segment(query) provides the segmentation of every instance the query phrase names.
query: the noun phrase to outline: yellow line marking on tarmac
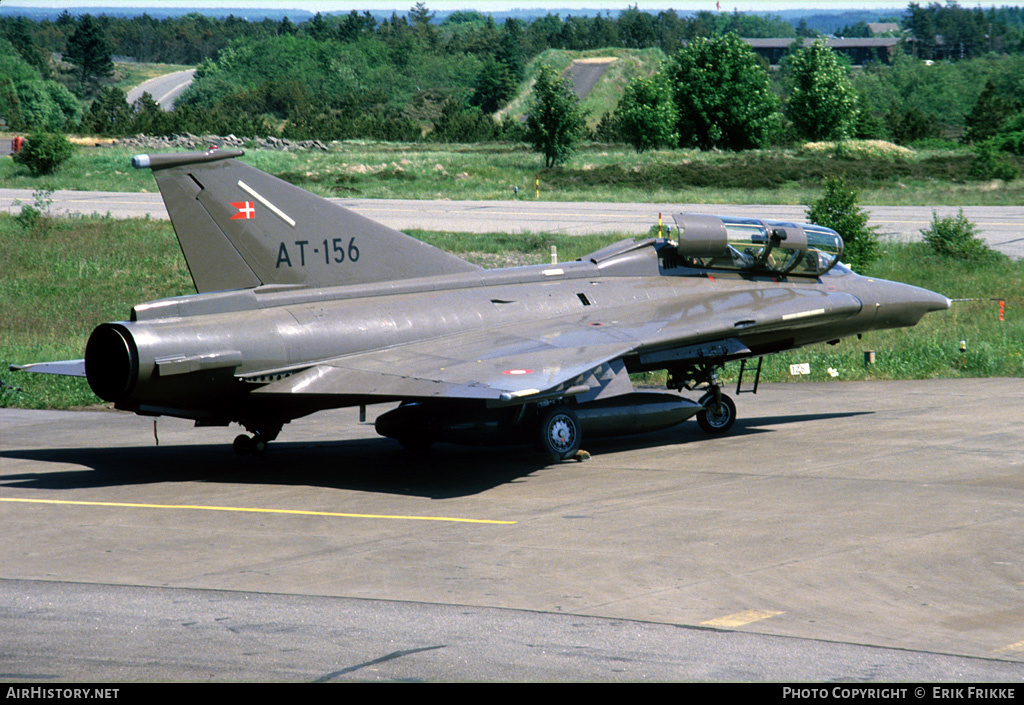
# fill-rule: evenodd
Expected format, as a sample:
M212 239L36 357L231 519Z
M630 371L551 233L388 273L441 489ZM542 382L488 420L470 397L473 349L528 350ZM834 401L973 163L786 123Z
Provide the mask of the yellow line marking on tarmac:
M1008 653L1019 652L1024 651L1024 641L1021 641L1005 646L995 650L994 653Z
M784 614L784 612L776 611L750 610L741 612L702 622L701 625L706 626L726 628L733 628L743 626L758 621L779 615Z
M280 514L350 518L411 520L483 524L512 525L518 523L514 521L491 520L449 517L386 515L279 509L192 505L172 505L137 503L40 499L16 498L0 498L0 502L12 502L46 504L114 507L127 508L174 509Z

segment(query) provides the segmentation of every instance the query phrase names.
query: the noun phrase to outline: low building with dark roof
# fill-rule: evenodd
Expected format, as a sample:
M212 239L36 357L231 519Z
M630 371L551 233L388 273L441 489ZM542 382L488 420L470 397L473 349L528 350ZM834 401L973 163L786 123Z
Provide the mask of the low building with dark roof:
M823 40L829 48L848 57L855 66L874 61L890 63L902 39L897 37L871 37L869 38L827 38ZM816 40L812 38L769 38L765 39L745 38L743 40L757 53L767 59L771 65L777 65L794 42L801 41L802 47L808 47Z

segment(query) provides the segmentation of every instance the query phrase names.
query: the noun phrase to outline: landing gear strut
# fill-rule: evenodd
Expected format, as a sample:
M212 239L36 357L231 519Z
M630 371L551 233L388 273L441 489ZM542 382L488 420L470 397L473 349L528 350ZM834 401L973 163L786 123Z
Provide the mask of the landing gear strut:
M721 434L730 430L736 419L736 407L731 398L722 393L716 373L721 369L721 365L702 363L670 370L667 381L667 386L678 391L685 388L690 391L700 388L708 390L698 402L703 408L697 415L697 422L703 431L713 434Z

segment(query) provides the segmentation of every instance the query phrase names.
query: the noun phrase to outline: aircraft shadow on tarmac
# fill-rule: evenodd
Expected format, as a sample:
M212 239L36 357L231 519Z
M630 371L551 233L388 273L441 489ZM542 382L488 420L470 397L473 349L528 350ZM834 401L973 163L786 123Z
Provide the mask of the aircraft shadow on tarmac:
M55 490L137 485L168 482L213 482L268 485L301 485L441 499L477 494L502 484L526 481L529 475L542 470L557 469L560 465L526 447L469 447L441 444L423 453L406 452L390 439L375 438L320 442L274 442L263 457L238 457L227 444L156 446L121 448L58 448L0 451L0 457L89 467L49 472L8 473L0 477L0 486ZM851 417L874 412L842 412L739 419L727 436L708 436L694 422L652 433L620 438L593 439L585 443L588 451L601 456L677 444L687 446L729 442L733 438L772 432L779 425Z

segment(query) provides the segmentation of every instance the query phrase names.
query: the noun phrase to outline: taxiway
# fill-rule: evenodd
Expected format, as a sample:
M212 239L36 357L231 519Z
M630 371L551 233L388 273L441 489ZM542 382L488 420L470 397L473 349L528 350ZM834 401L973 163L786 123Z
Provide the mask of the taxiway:
M585 234L620 233L632 236L646 235L661 213L664 226L673 226L672 213L689 212L806 222L806 207L798 205L750 205L646 203L570 202L535 200L531 198L480 201L378 199L343 198L330 200L400 231L415 228L448 232L528 232L578 235ZM78 214L97 214L120 218L148 217L164 219L168 217L159 193L128 193L85 191L55 191L49 211L57 215ZM979 234L992 248L1016 259L1024 258L1024 211L1018 206L968 206L963 208L964 216L978 227ZM868 206L869 223L883 238L898 241L917 241L921 239L921 230L931 225L933 213L943 217L955 217L960 209L950 206ZM15 202L32 204L34 195L28 189L0 189L0 210L16 211Z
M670 430L629 439L589 441L590 461L552 465L524 450L438 446L425 455L409 454L359 421L353 408L291 422L264 458L236 458L229 445L236 430L103 412L0 410L0 669L2 680L645 680L911 680L1020 681L1024 674L1024 385L1020 379L765 384L757 396L739 396L740 419L727 437L706 437L692 421Z

